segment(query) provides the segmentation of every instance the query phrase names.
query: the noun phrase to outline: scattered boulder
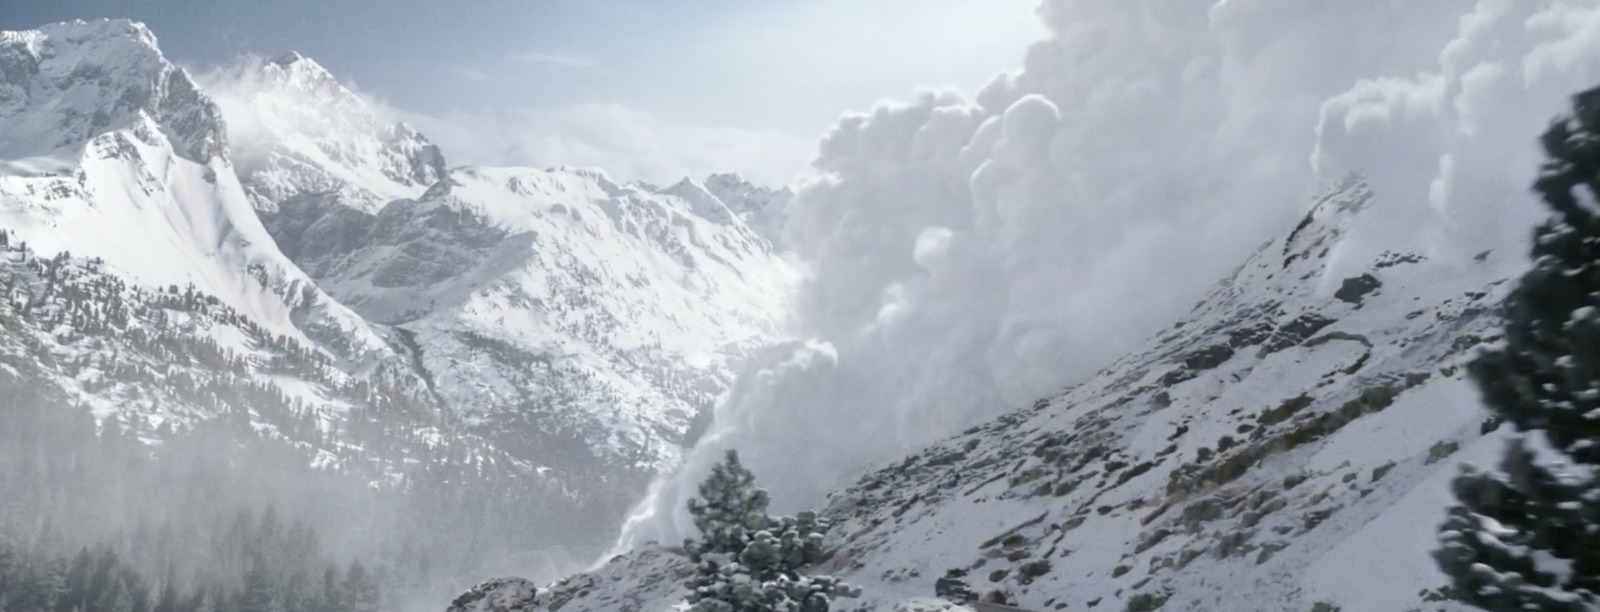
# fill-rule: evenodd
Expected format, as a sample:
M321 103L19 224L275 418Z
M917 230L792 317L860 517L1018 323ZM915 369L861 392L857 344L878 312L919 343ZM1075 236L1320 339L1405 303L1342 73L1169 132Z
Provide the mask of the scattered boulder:
M1459 451L1460 445L1454 441L1443 441L1435 444L1429 449L1425 464L1431 465L1448 457Z
M1364 274L1358 277L1347 278L1342 282L1341 286L1335 293L1335 298L1348 303L1360 303L1364 297L1382 286L1381 281L1369 274Z
M1188 505L1181 514L1180 521L1190 533L1197 532L1202 524L1221 518L1224 512L1224 505L1221 499L1214 497L1206 497Z
M1257 419L1258 424L1265 426L1274 425L1285 421L1297 413L1312 405L1314 399L1308 395L1303 394L1283 401L1278 407L1270 409L1260 414Z
M1373 469L1371 480L1375 482L1379 481L1397 465L1393 462L1389 462Z
M1147 593L1141 593L1130 599L1126 607L1127 612L1150 612L1162 608L1168 600L1169 595L1162 593L1157 594Z
M1140 554L1159 544L1173 534L1170 529L1160 528L1151 533L1141 541L1135 550L1135 554Z
M1269 341L1264 344L1259 352L1262 357L1290 347L1298 345L1326 327L1333 324L1336 320L1314 313L1305 313L1276 328Z
M1192 370L1201 371L1216 368L1229 359L1234 355L1234 349L1226 344L1221 344L1208 347L1189 354L1185 357L1183 362L1184 366Z
M1051 565L1048 560L1040 559L1023 564L1018 567L1018 579L1020 583L1025 585L1031 583L1033 579L1049 573L1051 569Z
M455 599L446 612L531 612L541 607L540 592L536 585L528 580L513 577L494 579L481 583Z
M1255 534L1253 530L1246 529L1233 532L1218 538L1212 552L1215 557L1221 559L1226 559L1243 553L1246 545Z

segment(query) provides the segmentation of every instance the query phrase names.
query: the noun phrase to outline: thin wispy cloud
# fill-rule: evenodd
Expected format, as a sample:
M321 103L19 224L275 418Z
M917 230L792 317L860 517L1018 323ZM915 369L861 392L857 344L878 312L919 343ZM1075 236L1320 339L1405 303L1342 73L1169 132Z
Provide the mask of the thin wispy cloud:
M453 65L448 68L450 72L462 79L474 81L484 81L491 80L492 76L478 69L463 66Z
M734 172L760 184L779 187L790 182L806 168L817 146L814 140L775 130L755 130L702 125L666 119L644 111L613 103L449 113L429 115L384 108L386 116L412 124L438 144L453 163L547 167L561 165L601 167L615 177L669 184L686 176L703 177L716 172Z
M526 63L569 68L593 68L599 66L599 62L593 59L561 52L547 52L535 51L514 54L510 56L511 60Z

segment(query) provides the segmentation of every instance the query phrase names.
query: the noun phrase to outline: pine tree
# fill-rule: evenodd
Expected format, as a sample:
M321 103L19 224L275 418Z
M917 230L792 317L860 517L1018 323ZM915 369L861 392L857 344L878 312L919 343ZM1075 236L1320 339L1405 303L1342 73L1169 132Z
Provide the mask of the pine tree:
M701 535L698 543L685 548L697 548L704 552L735 552L744 548L748 534L768 527L770 522L767 512L769 501L767 493L755 486L754 475L740 464L736 450L728 450L723 462L714 466L711 475L698 486L699 497L689 502L689 510Z
M1498 475L1466 465L1452 486L1460 505L1449 509L1435 557L1461 600L1487 610L1560 612L1596 609L1600 604L1600 424L1600 120L1599 87L1574 96L1574 116L1553 122L1541 141L1549 158L1533 188L1556 214L1536 229L1532 253L1534 267L1523 277L1507 303L1504 346L1483 353L1469 368L1490 410L1521 431L1505 452ZM1556 458L1566 467L1553 467Z
M281 609L269 569L262 556L258 552L252 559L250 568L244 576L244 589L239 598L238 607L241 612L279 612Z
M358 559L352 563L347 572L343 586L343 593L342 598L347 612L377 612L380 608L380 602L381 596L379 584L375 577L371 575Z
M702 539L686 541L685 547L698 570L688 581L690 612L828 612L833 597L855 597L860 591L830 576L803 576L802 571L823 558L823 537L829 523L808 510L794 517L773 518L767 515L768 495L754 484L754 476L740 464L736 453L729 450L725 459L699 487L700 497L690 502L689 508Z

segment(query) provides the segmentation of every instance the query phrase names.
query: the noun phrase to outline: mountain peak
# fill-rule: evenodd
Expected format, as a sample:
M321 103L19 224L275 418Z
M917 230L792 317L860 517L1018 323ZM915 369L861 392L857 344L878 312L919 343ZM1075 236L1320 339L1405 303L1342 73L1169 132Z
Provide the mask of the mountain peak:
M733 213L743 219L750 228L767 240L778 250L787 249L787 241L784 230L787 214L787 205L793 194L787 187L776 190L754 184L735 173L715 173L707 177L702 188L721 202Z
M291 50L281 55L276 59L272 63L282 66L288 66L307 59L309 59L295 51Z
M8 127L0 136L0 159L39 157L76 158L85 143L102 134L141 125L147 116L161 126L179 154L197 161L225 154L225 130L216 106L192 81L188 74L168 61L157 47L155 35L143 24L125 19L52 23L35 30L0 33L0 65L8 88L0 91L0 123Z
M271 61L256 61L206 76L208 90L215 92L232 131L236 164L258 210L270 211L287 198L310 193L345 192L350 206L370 213L392 200L417 197L445 175L445 161L438 148L409 125L388 122L371 103L348 88L316 61L292 50Z
M89 20L74 20L44 25L34 31L10 32L5 33L22 35L32 33L69 40L76 42L95 41L110 44L120 41L131 41L152 50L158 49L156 37L152 31L143 23L124 18Z
M740 184L752 184L739 174L734 172L726 173L714 173L708 176L705 181L708 184L727 184L731 185Z
M259 70L267 80L281 86L313 93L319 97L340 102L359 102L355 94L345 87L321 64L292 50L262 65Z

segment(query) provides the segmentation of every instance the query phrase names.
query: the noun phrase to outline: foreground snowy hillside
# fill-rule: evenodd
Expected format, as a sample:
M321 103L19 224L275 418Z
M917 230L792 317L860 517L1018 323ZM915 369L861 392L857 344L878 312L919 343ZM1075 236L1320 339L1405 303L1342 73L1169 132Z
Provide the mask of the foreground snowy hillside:
M837 521L829 537L834 556L816 569L865 587L864 597L841 608L873 610L932 593L934 579L958 569L978 592L1001 590L1026 609L1191 610L1444 610L1439 589L1446 583L1429 558L1456 461L1490 457L1499 447L1460 365L1477 343L1495 340L1498 306L1519 253L1485 252L1464 261L1432 261L1413 251L1387 251L1351 278L1325 278L1351 223L1368 208L1383 205L1362 180L1352 179L1325 195L1293 231L1263 247L1173 327L1079 386L983 425L869 475L831 497L826 513ZM625 600L639 610L665 610L682 597L677 577L688 562L667 550L648 549L627 555L555 587L567 610L611 610Z

